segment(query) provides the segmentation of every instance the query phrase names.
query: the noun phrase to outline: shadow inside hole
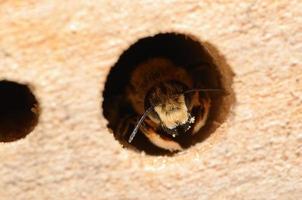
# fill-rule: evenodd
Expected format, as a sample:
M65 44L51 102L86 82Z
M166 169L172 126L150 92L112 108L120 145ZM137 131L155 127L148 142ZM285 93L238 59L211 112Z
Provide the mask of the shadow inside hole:
M137 65L152 58L163 57L172 61L176 66L180 66L185 68L196 82L200 81L204 84L206 88L220 88L225 92L211 92L210 95L212 101L212 105L207 123L200 131L200 132L192 137L188 137L180 138L183 146L188 147L202 141L211 135L226 119L231 106L235 102L235 98L232 87L233 78L234 74L224 58L214 46L207 42L202 43L192 36L173 33L165 33L141 39L134 44L121 55L117 63L112 67L107 79L103 95L104 99L103 106L103 113L108 122L108 127L113 130L114 135L124 146L140 150L152 155L159 155L166 154L171 155L168 151L158 148L151 144L148 140L142 133L138 133L135 139L130 145L127 141L130 134L135 126L130 126L130 132L126 136L116 132L117 128L127 116L136 115L133 109L127 99L125 91L131 77L131 73Z
M38 103L35 97L32 93L28 86L14 82L4 80L0 82L0 142L11 142L23 138L32 131L38 122Z

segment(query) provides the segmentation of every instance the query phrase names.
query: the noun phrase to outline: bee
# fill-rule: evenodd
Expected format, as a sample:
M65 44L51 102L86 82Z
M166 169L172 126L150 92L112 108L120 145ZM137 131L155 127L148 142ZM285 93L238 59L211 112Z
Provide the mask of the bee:
M202 87L201 83L195 83L192 77L183 67L177 66L168 59L164 58L152 58L138 65L132 72L129 84L126 90L126 97L137 114L137 121L127 143L131 143L139 131L146 136L151 143L159 148L173 152L183 150L182 146L176 139L183 136L191 136L197 133L206 123L211 106L211 99L208 93L219 89L203 89L195 87Z

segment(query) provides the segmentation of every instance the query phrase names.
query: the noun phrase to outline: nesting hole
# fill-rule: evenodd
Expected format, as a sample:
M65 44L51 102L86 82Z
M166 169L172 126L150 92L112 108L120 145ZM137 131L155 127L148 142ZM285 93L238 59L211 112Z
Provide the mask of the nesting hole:
M10 142L18 140L24 137L32 131L37 124L38 120L38 103L35 97L28 86L14 82L5 80L1 80L0 83L0 142Z
M162 154L172 155L170 152L154 146L140 131L130 145L127 141L133 129L133 125L125 136L119 132L118 128L126 118L137 114L127 99L126 93L126 89L129 83L133 70L140 64L150 59L159 57L168 59L176 65L184 68L191 76L194 81L201 81L206 88L220 88L223 92L211 92L210 96L212 103L208 119L206 125L201 129L199 133L193 136L181 138L183 147L187 148L199 142L203 141L207 138L226 120L231 106L235 100L231 85L232 85L233 73L223 57L214 46L207 42L200 42L195 37L188 35L173 33L167 33L163 34L158 34L154 36L143 38L139 40L128 48L120 57L116 64L112 67L107 79L103 95L104 99L103 104L103 113L108 122L108 128L113 131L115 138L125 147L139 151L143 151L148 154L155 155L164 155Z

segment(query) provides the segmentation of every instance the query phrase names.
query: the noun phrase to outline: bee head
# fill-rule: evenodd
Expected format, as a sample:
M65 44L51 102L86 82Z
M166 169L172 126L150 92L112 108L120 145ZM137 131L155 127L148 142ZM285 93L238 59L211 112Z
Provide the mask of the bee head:
M178 82L172 81L161 83L152 89L145 100L147 102L146 106L149 107L149 106L153 107L153 111L147 116L156 123L160 123L164 131L174 137L182 133L184 133L190 129L192 123L194 123L194 118L192 118L187 107L186 99L183 93L186 88L186 86Z
M147 94L145 98L145 111L137 123L134 129L129 138L128 142L131 143L137 132L139 128L147 116L154 122L161 125L161 126L165 132L175 137L180 134L186 132L190 129L192 124L195 122L195 118L190 115L188 107L190 101L188 97L190 93L198 92L202 91L207 92L205 91L219 92L224 90L218 89L188 89L186 85L176 81L170 81L168 82L160 83L160 84L152 88Z

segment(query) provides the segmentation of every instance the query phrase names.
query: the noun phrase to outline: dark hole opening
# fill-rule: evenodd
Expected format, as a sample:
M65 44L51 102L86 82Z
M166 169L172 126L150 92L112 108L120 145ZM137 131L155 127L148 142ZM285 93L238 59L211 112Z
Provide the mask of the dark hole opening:
M23 138L32 131L37 124L39 115L38 110L38 103L35 97L28 86L14 82L3 80L0 83L0 142L11 142Z
M119 126L126 120L127 116L136 115L134 110L127 100L125 91L129 83L133 71L139 64L152 58L160 57L168 59L178 66L182 66L187 71L189 71L194 81L202 81L207 88L220 88L225 92L216 92L210 93L212 104L206 125L201 129L199 133L191 137L187 137L181 138L183 145L187 148L195 144L204 140L212 134L225 120L232 104L234 103L234 97L232 89L231 89L233 74L229 67L226 63L224 58L220 55L214 46L207 42L202 43L193 37L188 35L172 33L165 33L141 39L131 46L122 54L117 62L111 69L106 82L103 94L104 98L103 107L103 113L108 122L108 127L112 130L115 137L124 147L146 152L152 155L173 155L170 152L159 148L153 145L142 133L138 133L130 145L127 141L130 134L123 135L117 131ZM133 125L129 130L131 132L133 129Z

